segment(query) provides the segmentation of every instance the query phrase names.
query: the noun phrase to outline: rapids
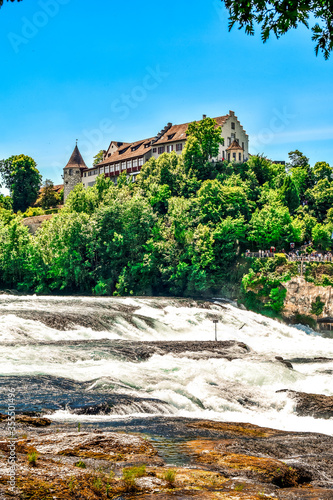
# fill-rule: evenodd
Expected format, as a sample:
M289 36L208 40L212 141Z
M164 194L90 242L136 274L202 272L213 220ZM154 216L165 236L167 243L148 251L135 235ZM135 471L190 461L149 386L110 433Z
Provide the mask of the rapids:
M296 328L239 308L223 301L210 302L168 298L105 298L17 296L0 295L0 388L1 394L0 411L5 412L5 396L9 386L17 388L18 410L52 413L52 420L99 421L142 415L171 415L250 423L287 430L314 431L333 434L333 421L299 416L295 413L295 402L284 392L275 392L284 389L333 396L333 339L320 337L317 333ZM203 351L200 356L185 347L182 353L157 351L142 359L132 359L110 348L119 341L126 341L129 346L157 341L171 343L177 341L192 341L210 342L214 350L215 340L213 319L217 319L218 340L243 342L250 348L246 354L235 354L232 358L215 357L208 351ZM293 370L275 359L278 355L293 364Z

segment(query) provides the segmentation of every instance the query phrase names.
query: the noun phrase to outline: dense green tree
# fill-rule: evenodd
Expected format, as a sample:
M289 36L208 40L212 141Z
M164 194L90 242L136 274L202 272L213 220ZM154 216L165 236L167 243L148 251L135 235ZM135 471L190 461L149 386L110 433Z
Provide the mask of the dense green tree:
M329 182L326 178L319 181L313 188L306 191L305 196L307 199L309 206L313 209L316 217L320 223L324 220L328 210L333 206L333 182Z
M313 212L309 210L309 206L300 206L295 212L293 221L293 225L300 228L301 234L301 241L310 241L312 238L312 231L317 222L316 218L313 216Z
M287 177L287 174L285 165L281 164L270 164L269 169L269 184L272 189L281 189Z
M208 223L210 222L214 224L221 222L226 217L230 216L236 218L242 215L248 218L249 216L249 203L243 187L222 185L218 180L208 180L203 182L202 186L199 190L197 196L197 201L200 220L204 223Z
M13 209L15 212L20 211L24 211L36 201L41 183L41 176L36 167L36 162L30 157L23 155L19 155L17 156L13 156L5 160L0 161L0 172L5 186L10 190L13 203Z
M267 249L272 245L279 249L287 247L288 243L300 241L301 235L298 227L293 226L291 217L288 208L276 202L274 205L266 205L260 210L257 209L253 214L249 224L250 230L249 228L248 241L255 242L259 249Z
M10 196L6 196L2 194L0 194L0 208L2 208L6 210L12 210L13 202L12 198Z
M44 209L48 209L52 207L55 207L60 201L60 196L56 193L54 189L54 185L52 181L48 179L46 179L43 186L41 190L41 192L36 202L36 206L40 206Z
M93 166L97 165L103 161L104 153L103 149L102 151L101 149L94 157Z
M5 217L0 217L0 281L1 285L14 286L18 287L25 277L29 256L30 240L28 228L21 224L21 220L17 217L8 219Z
M193 122L188 125L188 128L186 133L189 138L194 137L198 140L200 148L202 161L205 162L210 158L214 158L218 156L219 149L219 145L223 144L224 140L221 136L221 127L217 125L216 120L208 117L197 122Z
M295 150L288 153L289 158L289 162L288 164L289 168L293 168L297 167L305 169L305 170L309 168L309 158L306 157L302 152L298 150Z
M294 182L290 176L286 176L288 177L285 177L283 185L280 191L283 200L285 204L289 209L292 214L300 205L300 200L297 189Z
M324 162L318 162L314 165L313 169L313 173L315 181L317 182L320 180L326 179L330 182L332 182L333 178L333 170L328 163Z
M300 199L304 199L304 197L306 190L310 187L309 184L309 174L308 170L302 167L293 167L291 170L291 178L293 182L296 187L298 195Z
M317 224L313 227L312 232L312 238L313 244L315 248L319 248L323 250L328 250L331 245L331 231L329 227L329 226L322 224Z
M332 7L330 3L324 0L314 0L310 2L303 0L236 0L223 0L229 12L229 30L237 23L240 28L244 28L246 33L250 35L254 35L255 29L255 25L260 25L261 29L261 35L263 42L267 41L272 33L278 38L297 26L301 24L309 28L309 21L313 19L320 20L312 26L312 40L316 42L315 49L316 54L321 50L327 60L333 47Z
M189 196L196 192L200 184L192 172L186 173L184 165L183 158L175 152L160 155L157 159L153 158L145 163L138 176L136 186L142 195L151 196L155 198L158 186L167 186L171 196Z
M209 160L218 156L219 149L219 145L223 144L224 140L221 136L221 127L217 125L216 121L210 118L206 118L198 122L194 122L189 124L187 132L187 139L183 153L183 160L186 173L191 175L192 171L199 180L203 180L211 178L212 165Z
M264 185L263 184L270 181L271 177L271 164L269 160L263 156L257 155L255 156L251 156L248 162L248 166L254 173L260 185Z
M322 301L321 300L320 296L317 296L315 301L312 302L310 312L318 317L321 315L324 309L325 303Z

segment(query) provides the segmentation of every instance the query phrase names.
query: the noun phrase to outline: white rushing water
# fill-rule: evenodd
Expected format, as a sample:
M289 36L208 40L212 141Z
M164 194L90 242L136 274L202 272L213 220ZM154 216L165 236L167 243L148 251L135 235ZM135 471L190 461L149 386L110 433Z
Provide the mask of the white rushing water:
M4 314L0 317L0 357L1 375L48 375L73 379L80 382L93 381L91 390L101 388L122 394L148 398L155 398L169 403L173 415L245 422L289 430L305 430L333 434L333 421L297 416L295 412L295 402L277 390L285 389L333 396L333 361L294 363L294 371L274 359L277 355L287 359L324 357L333 359L333 340L312 334L228 304L222 306L211 304L194 305L189 301L159 298L133 298L21 297L1 295L0 308ZM51 341L82 341L104 339L138 340L143 341L161 340L214 341L214 327L212 321L214 317L218 318L218 340L239 340L251 347L251 353L242 359L196 359L190 354L180 357L170 354L161 356L156 354L144 362L135 362L121 359L92 344L90 348L84 347L84 342L77 345L40 343ZM62 318L75 315L98 320L112 316L110 327L96 331L93 326L67 325L65 330L49 326L38 320L38 314L55 314ZM53 419L78 419L77 415L61 410L52 415ZM80 416L80 420L109 420L118 416ZM138 414L133 410L130 415Z

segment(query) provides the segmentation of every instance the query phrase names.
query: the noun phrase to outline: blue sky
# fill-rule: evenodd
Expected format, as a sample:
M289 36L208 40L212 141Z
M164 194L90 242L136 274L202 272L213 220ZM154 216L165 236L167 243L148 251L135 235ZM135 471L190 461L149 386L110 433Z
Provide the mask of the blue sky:
M0 11L0 159L23 153L35 158L42 176L60 184L63 167L67 162L77 140L87 165L91 166L93 156L101 149L106 149L111 140L129 141L153 136L168 122L179 123L200 119L203 113L209 116L218 116L234 110L250 137L250 152L263 153L274 160L287 160L289 151L298 148L310 157L311 163L325 160L333 165L333 104L332 100L333 60L325 61L321 55L315 57L310 31L302 28L293 31L277 41L273 39L262 45L260 36L250 37L234 28L229 34L227 12L219 0L199 0L171 3L101 0L24 0L19 3L6 3Z

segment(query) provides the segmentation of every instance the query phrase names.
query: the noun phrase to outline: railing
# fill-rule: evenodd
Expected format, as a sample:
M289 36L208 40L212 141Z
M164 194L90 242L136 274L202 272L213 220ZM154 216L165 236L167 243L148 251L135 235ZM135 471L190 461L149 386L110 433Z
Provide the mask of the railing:
M309 262L332 262L333 260L333 259L332 255L323 255L319 256L311 255L305 255L301 256L293 255L291 256L287 255L288 260L292 261Z
M289 254L285 254L285 256L289 261L310 262L333 262L333 255L303 255ZM257 252L246 252L244 257L253 258L262 258L274 257L275 255L274 253L263 251L259 251Z

